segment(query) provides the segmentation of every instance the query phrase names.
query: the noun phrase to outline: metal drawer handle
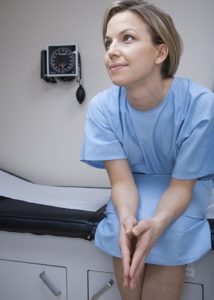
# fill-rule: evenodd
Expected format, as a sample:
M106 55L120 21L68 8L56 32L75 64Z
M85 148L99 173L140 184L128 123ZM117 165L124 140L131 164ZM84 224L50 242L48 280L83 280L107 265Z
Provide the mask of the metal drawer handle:
M43 282L49 289L54 295L55 296L59 296L61 293L61 291L57 289L47 276L45 273L45 271L43 271L39 276Z
M114 280L113 279L109 279L111 280L107 282L94 296L92 296L91 300L95 300L99 299L100 296L104 294L107 290L111 288L114 283Z

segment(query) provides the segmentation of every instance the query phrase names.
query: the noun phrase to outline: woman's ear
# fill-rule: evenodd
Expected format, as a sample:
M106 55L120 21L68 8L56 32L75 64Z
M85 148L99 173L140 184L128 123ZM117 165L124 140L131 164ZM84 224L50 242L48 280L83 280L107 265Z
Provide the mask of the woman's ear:
M168 54L168 48L165 44L161 44L157 46L157 55L155 63L156 61L156 64L160 64L167 58Z

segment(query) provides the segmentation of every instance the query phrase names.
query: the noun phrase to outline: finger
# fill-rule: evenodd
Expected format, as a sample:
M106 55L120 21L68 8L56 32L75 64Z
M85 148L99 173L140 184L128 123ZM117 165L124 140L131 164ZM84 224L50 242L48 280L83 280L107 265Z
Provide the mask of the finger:
M138 237L142 234L146 232L146 231L150 229L150 225L151 226L149 221L147 220L143 220L141 221L133 227L132 232L133 235L137 237Z
M124 257L123 255L123 276L124 278L123 283L125 287L128 287L129 285L129 281L130 267L130 255L128 256L129 255L125 255Z
M145 257L145 252L146 252L144 248L140 248L142 249L137 249L135 252L133 257L132 260L130 268L130 278L134 278L140 271L143 265L144 265Z
M136 219L133 217L132 216L125 218L125 220L123 222L124 229L126 234L131 234L134 226L137 224Z
M130 277L134 277L134 276L142 266L143 263L144 265L145 258L150 248L149 246L150 244L150 236L148 231L147 234L142 235L138 240L136 246L131 263L130 270Z
M124 276L124 285L127 286L128 286L129 278L130 269L131 259L130 242L127 238L121 241L120 245L122 257L123 270Z
M132 277L130 275L129 282L129 286L131 289L135 289L138 285L141 279L142 279L142 275L144 271L145 265L145 261L143 258L142 260L138 266L138 269L137 267L136 271Z
M127 277L128 277L130 272L130 253L129 255L127 254L125 255L123 255L122 262L123 260L123 264L124 276Z

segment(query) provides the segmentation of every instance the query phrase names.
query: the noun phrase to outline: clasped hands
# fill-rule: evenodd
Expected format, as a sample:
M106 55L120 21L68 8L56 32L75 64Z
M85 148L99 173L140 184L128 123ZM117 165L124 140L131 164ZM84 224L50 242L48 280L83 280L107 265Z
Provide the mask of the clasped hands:
M124 286L128 287L132 289L136 287L141 277L143 270L144 272L145 259L156 240L155 233L155 222L151 219L142 220L137 222L135 217L129 216L122 220L121 224L120 235L120 245L122 256L124 275Z

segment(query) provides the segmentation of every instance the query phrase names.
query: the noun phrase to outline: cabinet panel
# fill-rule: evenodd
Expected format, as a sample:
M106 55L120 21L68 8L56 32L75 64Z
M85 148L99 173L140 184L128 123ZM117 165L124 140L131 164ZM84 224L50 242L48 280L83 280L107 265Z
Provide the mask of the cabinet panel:
M44 265L29 263L12 261L0 260L0 300L21 300L25 299L38 300L56 300L58 299L63 300L67 300L66 277L66 268Z
M88 300L107 300L112 299L117 300L121 300L117 286L115 277L113 273L104 272L92 271L88 271Z
M188 283L184 283L183 293L182 294L182 299L180 300L202 300L204 299L203 294L203 286L200 284Z

